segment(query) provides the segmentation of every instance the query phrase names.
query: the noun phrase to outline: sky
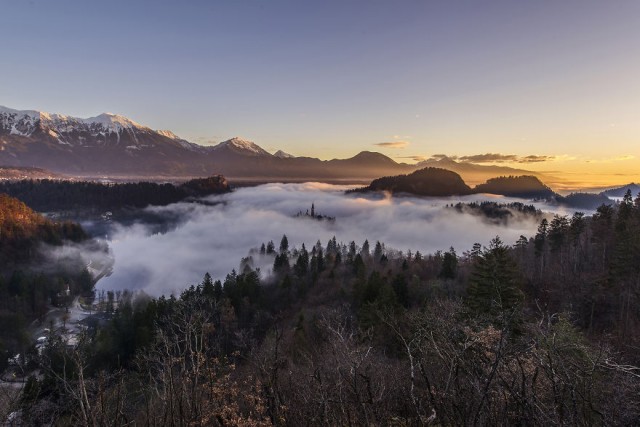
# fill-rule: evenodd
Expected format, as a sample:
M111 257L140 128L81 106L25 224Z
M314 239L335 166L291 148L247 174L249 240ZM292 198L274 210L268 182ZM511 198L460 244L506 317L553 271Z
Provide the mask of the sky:
M212 144L238 135L268 149L328 159L350 157L363 150L379 151L397 160L409 162L439 154L462 157L494 154L483 161L554 173L571 182L594 185L640 181L640 1L626 0L611 2L584 0L517 2L512 1L302 0L202 0L174 1L0 0L0 105L18 109L35 109L87 118L107 111L119 114L156 129L167 129L195 143Z

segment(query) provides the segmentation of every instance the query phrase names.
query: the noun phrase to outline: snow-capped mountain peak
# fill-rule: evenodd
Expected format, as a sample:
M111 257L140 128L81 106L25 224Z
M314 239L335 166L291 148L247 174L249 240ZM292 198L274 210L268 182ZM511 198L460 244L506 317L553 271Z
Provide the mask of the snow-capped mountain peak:
M272 156L272 155L253 142L239 138L240 137L234 137L234 138L224 141L213 147L213 150L216 151L224 149L230 150L238 154L253 156Z
M12 135L29 136L37 129L39 123L44 120L50 120L57 115L53 115L32 110L26 110L22 111L0 106L0 131L4 130L6 132Z
M0 131L3 130L13 135L30 136L39 129L48 134L62 135L76 131L88 132L93 135L112 133L119 133L124 129L150 130L143 126L124 116L110 113L104 113L97 116L84 119L75 117L32 110L16 110L0 106Z
M179 137L171 131L169 130L156 130L157 133L168 138L176 140L180 140L183 139Z
M182 147L192 152L205 153L211 150L211 147L207 147L194 143L188 141L178 136L170 130L155 130L156 133L170 139L174 141Z
M94 117L83 119L79 119L79 121L88 124L96 124L101 125L106 129L118 131L122 129L141 128L147 128L126 117L121 115L109 113L104 113Z
M276 157L281 158L293 158L296 157L292 155L281 150L277 150L273 155Z

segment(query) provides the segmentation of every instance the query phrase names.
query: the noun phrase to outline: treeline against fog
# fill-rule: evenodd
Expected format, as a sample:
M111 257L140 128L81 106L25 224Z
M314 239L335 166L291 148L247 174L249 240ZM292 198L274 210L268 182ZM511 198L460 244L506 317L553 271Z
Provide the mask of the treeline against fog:
M458 203L449 205L459 213L469 213L475 215L479 215L494 223L502 224L506 224L517 215L519 215L539 220L543 217L543 212L532 205L527 205L520 202L500 203L489 201L481 201L483 202Z
M40 361L45 378L29 380L21 401L25 421L96 425L393 425L636 425L640 423L639 316L640 278L640 200L627 195L618 206L602 206L592 218L579 214L542 219L537 234L512 243L494 239L487 248L477 244L461 255L453 249L428 255L389 250L381 243L341 244L334 237L325 245L291 248L285 235L278 245L268 241L242 261L239 271L230 272L224 281L213 281L209 275L177 296L153 298L125 293L117 297L115 313L107 326L91 328L77 348L71 349L51 340ZM259 259L273 261L273 273L264 278L252 265Z
M114 210L127 207L136 208L142 208L152 205L162 206L181 201L189 197L198 197L230 191L228 184L224 176L218 175L207 178L191 180L185 183L178 185L168 183L162 184L150 182L125 183L111 184L86 181L40 180L0 181L0 193L4 193L21 200L34 209L41 212L56 211L91 210Z

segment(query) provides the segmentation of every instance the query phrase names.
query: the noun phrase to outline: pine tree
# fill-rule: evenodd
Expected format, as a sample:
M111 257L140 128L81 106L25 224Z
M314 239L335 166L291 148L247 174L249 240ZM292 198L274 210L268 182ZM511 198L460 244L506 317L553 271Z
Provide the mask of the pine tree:
M279 250L280 254L285 254L288 252L289 246L288 240L286 235L283 235L282 239L281 240Z
M456 277L457 273L458 260L457 255L453 247L452 246L448 252L444 253L442 267L440 272L439 277L445 279L453 279Z
M549 226L547 235L550 243L550 247L552 252L556 252L560 250L563 246L567 239L569 227L569 222L566 216L562 216L555 214Z
M543 273L545 265L545 252L547 244L547 237L549 225L547 219L543 218L538 226L537 233L534 238L534 246L535 256L540 259L540 276Z
M474 243L470 252L469 253L469 257L471 260L475 260L481 255L482 251L482 246L481 244L476 242L477 243Z
M369 257L370 255L370 248L368 240L365 240L362 246L361 253L364 257Z
M202 294L207 297L211 298L215 298L214 285L211 276L207 271L204 276L201 284L202 288Z
M543 218L538 226L537 233L534 239L535 251L537 257L541 256L544 252L546 242L547 238L549 224L547 219Z
M325 262L322 247L320 247L317 252L317 269L318 273L321 273L325 268Z
M572 217L570 222L569 231L570 237L573 244L575 245L586 227L586 222L584 218L584 212L575 212Z
M526 236L522 235L520 235L520 236L516 242L515 245L515 247L521 250L527 249L526 248L529 242Z
M503 244L498 236L491 241L489 248L484 250L478 258L471 275L468 291L467 304L474 313L496 316L507 314L518 309L523 299L523 293L521 293L517 267L509 253L509 248Z
M383 251L381 243L378 241L377 240L374 250L374 255L373 253L374 259L374 260L379 261L382 255L383 255Z
M269 241L267 244L266 251L267 254L274 254L275 252L275 246L273 241Z
M306 249L304 244L302 244L302 248L300 251L294 267L295 274L300 278L306 277L308 271L309 265L309 254Z
M347 264L352 264L355 258L357 251L356 245L354 241L351 241L348 248L347 256L346 260Z
M614 208L610 205L603 204L597 208L596 213L592 216L591 227L593 238L593 246L598 249L599 255L598 257L601 270L605 270L607 265L610 254L610 247L612 243Z
M277 273L288 272L290 267L289 261L288 257L286 253L280 253L282 254L277 254L274 261L273 268L274 273Z
M216 301L219 301L222 297L223 293L223 289L222 284L220 280L216 280L214 283L214 294Z
M357 254L353 263L353 270L357 277L364 277L365 269L365 265L362 256L359 254Z

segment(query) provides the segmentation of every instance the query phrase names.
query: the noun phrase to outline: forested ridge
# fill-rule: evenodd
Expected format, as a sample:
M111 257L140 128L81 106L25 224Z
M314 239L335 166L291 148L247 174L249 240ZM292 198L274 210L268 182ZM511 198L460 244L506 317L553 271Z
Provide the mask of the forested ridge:
M35 246L42 242L49 244L61 244L62 240L67 240L79 242L88 238L80 226L68 221L57 223L49 220L34 211L21 201L0 192L0 265L3 270L12 265L34 261Z
M474 192L479 193L499 194L509 197L517 197L529 199L552 199L558 195L550 188L541 182L540 179L534 176L522 175L524 176L505 176L488 179L485 183L478 185L474 188Z
M178 185L167 183L162 184L151 182L123 183L103 183L87 181L52 180L48 179L38 180L0 181L0 193L5 193L21 200L34 209L41 212L56 211L103 210L114 210L127 207L134 208L142 208L152 205L160 206L178 202L190 197L200 197L212 194L228 192L230 188L225 178L219 174L208 178L194 179Z
M383 243L341 244L336 238L310 247L291 248L285 234L278 245L269 241L252 251L224 281L214 281L207 273L200 284L191 286L178 296L154 298L126 292L116 298L114 317L106 326L91 328L76 348L69 348L52 338L40 359L43 379L30 378L21 401L25 421L37 424L56 420L59 424L116 425L632 425L640 424L640 311L640 199L627 194L619 205L603 205L590 218L580 213L541 219L537 234L506 243L495 237L487 248L477 244L461 254L451 249L433 254L405 253L386 248ZM263 278L253 266L256 259L273 259L273 274Z
M347 193L360 193L386 191L395 194L407 194L434 197L446 197L456 195L468 195L485 193L532 200L542 200L548 203L566 206L577 209L594 210L601 205L615 203L606 195L624 194L625 188L637 188L635 184L601 193L573 193L563 196L555 192L541 181L538 177L529 175L513 176L501 176L492 178L483 183L470 188L457 173L444 169L428 167L406 175L401 175L384 177L373 180L368 186L347 191ZM623 190L623 194L618 193Z
M457 173L444 169L431 167L427 167L405 175L388 176L375 179L366 187L349 190L353 192L388 191L394 193L405 193L424 196L443 197L454 195L465 195L474 193L471 189Z
M90 239L79 225L71 222L54 222L35 212L22 202L5 194L0 194L0 371L7 367L7 358L21 352L31 341L27 334L27 326L35 319L42 318L49 308L50 304L57 304L62 292L68 288L72 296L82 292L90 292L93 287L93 279L82 262L63 260L56 262L49 260L47 256L47 248L56 248L66 243L83 244L98 250L102 248Z
M480 216L491 222L498 224L508 224L510 220L518 218L530 218L538 220L544 217L543 212L532 205L526 205L520 202L500 203L489 201L476 202L464 203L459 202L455 204L447 205L447 208L453 209L459 213L467 213Z

